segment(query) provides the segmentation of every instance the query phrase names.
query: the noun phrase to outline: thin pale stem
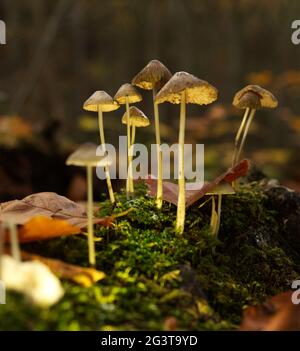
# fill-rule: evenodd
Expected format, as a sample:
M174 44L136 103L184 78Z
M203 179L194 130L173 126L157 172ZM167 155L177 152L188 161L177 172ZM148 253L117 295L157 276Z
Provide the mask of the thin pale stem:
M240 159L240 155L241 156L246 139L249 129L249 128L254 117L256 111L255 109L251 109L249 117L247 122L246 125L242 139L237 156L236 161L237 163Z
M212 203L211 213L210 226L211 228L213 233L212 233L214 236L214 223L215 207L215 197L213 196L211 197Z
M19 245L18 236L16 224L11 221L9 221L8 224L8 226L10 234L10 238L11 246L12 256L15 260L20 262L21 260L20 248Z
M162 207L163 195L163 182L162 177L163 173L162 166L162 154L160 146L161 146L160 129L159 111L157 102L156 104L155 101L155 90L153 90L153 101L154 107L155 129L156 138L157 152L157 167L158 165L157 172L157 189L156 204L159 209Z
M104 132L103 117L103 113L101 109L102 108L98 108L98 119L99 125L100 141L104 152L106 152L105 141ZM109 168L108 166L104 167L104 168L106 179L108 189L110 200L113 203L115 203L115 199L110 177Z
M243 118L238 131L236 135L235 140L234 152L232 160L232 165L233 167L236 163L238 150L239 141L243 130L247 120L248 116L249 116L250 108L246 108Z
M127 175L128 179L126 183L126 188L127 196L130 192L131 194L134 190L134 189L132 177L132 156L130 155L131 139L130 120L130 114L128 97L126 97L126 105L127 125L127 138L128 158L128 173Z
M131 132L132 135L131 136L131 145L133 146L135 142L136 128L133 124Z
M181 93L180 117L179 140L179 148L178 171L178 185L179 189L177 209L176 229L178 233L182 234L184 230L185 216L185 186L184 163L184 147L185 131L186 109L186 98L185 91Z
M220 229L221 217L221 212L222 200L222 196L220 193L218 196L218 208L217 210L218 218L216 230L215 237L216 238L218 237L219 229Z
M96 263L95 254L94 231L93 218L93 213L94 209L93 204L93 181L92 166L87 166L87 173L88 197L88 204L87 208L88 212L88 242L89 260L89 264L94 267Z

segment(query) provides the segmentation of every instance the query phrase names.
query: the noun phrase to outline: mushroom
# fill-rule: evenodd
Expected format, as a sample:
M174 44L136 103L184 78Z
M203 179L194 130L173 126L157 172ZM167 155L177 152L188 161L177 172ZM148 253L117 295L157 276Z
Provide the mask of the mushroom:
M121 107L115 102L111 96L104 91L97 91L87 99L84 104L83 108L88 111L98 112L98 121L99 125L100 141L104 152L106 151L105 146L105 140L103 122L103 112L110 112L115 110ZM105 173L108 190L111 202L114 203L115 199L113 190L110 178L109 167L105 167Z
M227 183L222 183L217 186L210 192L205 195L210 195L212 200L212 207L210 224L213 237L216 239L218 236L221 220L221 213L222 197L225 195L230 195L235 194L235 192L231 185ZM217 196L217 211L216 209L216 205L215 196Z
M19 244L17 228L16 224L11 220L9 220L5 223L0 224L0 281L2 278L2 259L4 256L4 250L5 232L7 228L9 231L11 250L11 254L13 258L16 262L21 262L20 244Z
M139 109L134 106L130 106L129 112L130 118L129 118L131 129L132 127L131 134L131 144L132 146L135 142L135 138L136 128L141 127L145 127L149 126L150 122L147 116ZM122 122L123 124L127 124L127 113L124 113L123 117L122 118Z
M239 161L245 142L247 134L249 130L250 125L254 117L256 110L263 108L276 108L278 104L278 101L273 94L257 85L248 85L235 94L232 105L240 109L245 109L245 113L235 139L235 146L233 158L232 165L234 165ZM240 139L243 132L241 143Z
M44 263L36 261L24 262L20 262L14 258L8 255L4 255L2 258L2 278L6 288L23 294L35 304L41 307L50 307L59 301L64 296L64 291L60 281Z
M142 111L134 106L130 106L129 112L130 118L129 118L131 130L131 147L133 147L135 140L136 128L139 127L145 127L149 125L150 123L149 119L146 116ZM125 112L122 118L122 122L123 124L127 124L127 112ZM132 186L132 191L134 191L134 183ZM129 181L129 179L127 179L127 184Z
M184 229L185 213L185 188L184 165L184 140L186 111L186 104L189 103L203 105L209 104L216 100L218 92L217 89L207 82L185 72L176 72L173 76L157 94L155 100L158 104L166 102L166 101L175 104L181 104L180 111L180 124L179 135L178 180L179 191L178 198L177 216L176 223L176 228L179 233L183 233Z
M126 110L127 118L129 121L129 104L135 103L141 101L142 97L138 91L137 91L131 84L127 83L121 86L115 95L114 98L120 105L126 104ZM127 143L128 171L128 180L126 184L126 190L127 194L133 192L132 166L132 157L130 154L131 139L130 134L130 123L127 123Z
M167 67L157 60L152 60L132 79L132 84L146 90L152 90L153 96L154 113L155 123L155 128L157 151L157 160L158 164L157 175L157 190L156 203L158 208L162 207L163 190L162 183L162 156L160 148L161 142L160 134L160 130L159 113L158 106L155 102L155 96L159 89L169 81L172 76L171 72L169 71Z
M85 143L69 156L66 162L67 165L86 167L87 171L87 183L88 189L87 193L88 203L87 211L88 217L88 240L89 262L91 266L95 266L96 262L95 257L94 232L93 223L93 183L92 168L98 166L106 168L112 164L107 158L107 156L103 157L96 155L97 145L90 143Z

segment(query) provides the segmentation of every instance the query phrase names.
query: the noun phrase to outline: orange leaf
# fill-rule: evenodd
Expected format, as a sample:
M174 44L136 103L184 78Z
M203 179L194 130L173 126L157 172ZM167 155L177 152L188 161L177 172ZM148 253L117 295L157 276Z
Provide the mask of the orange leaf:
M20 228L19 233L19 241L22 243L29 242L37 240L43 240L61 236L76 234L80 233L80 228L72 225L67 222L63 220L53 219L49 217L43 216L35 216L27 222Z

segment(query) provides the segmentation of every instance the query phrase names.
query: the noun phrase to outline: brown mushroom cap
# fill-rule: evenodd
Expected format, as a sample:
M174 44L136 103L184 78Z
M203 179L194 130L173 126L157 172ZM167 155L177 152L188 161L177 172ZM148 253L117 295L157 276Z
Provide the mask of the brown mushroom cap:
M169 81L172 76L171 72L168 69L164 64L157 60L152 60L132 79L132 84L146 90L159 89L163 86Z
M193 75L186 72L176 72L172 77L156 95L155 102L159 104L166 101L175 104L179 104L181 100L181 94L184 90L186 93L186 103L189 103L203 105L209 104L216 100L218 92L217 89L207 82L198 78Z
M235 106L241 109L244 109L248 108L252 109L256 109L256 110L261 108L261 99L259 95L251 91L249 91L242 95L241 98L236 102L237 104Z
M126 97L128 98L128 102L132 104L138 102L142 100L142 96L141 95L131 84L127 83L121 86L115 95L114 99L121 105L126 103Z
M262 108L276 108L278 104L278 100L276 98L272 93L265 89L264 89L257 85L248 85L236 93L233 100L233 105L237 107L242 109L249 108L253 108L257 109L261 107ZM257 100L255 96L259 98L260 102L260 106L256 107L254 106L258 104L254 101Z
M114 101L112 97L104 91L97 91L91 95L84 103L83 108L84 109L88 111L92 111L97 112L99 108L100 109L104 112L109 112L117 109L121 106L115 101Z
M134 106L131 106L129 110L130 118L129 117L130 124L131 126L140 127L145 127L149 125L151 123L150 122L146 115L139 109ZM127 124L127 113L125 112L122 118L122 122L123 124Z
M98 146L99 145L97 145L93 143L86 143L84 144L83 144L76 150L70 155L66 161L66 165L81 166L90 166L94 167L101 166L103 167L111 165L111 160L108 159L108 156L97 156L96 154Z

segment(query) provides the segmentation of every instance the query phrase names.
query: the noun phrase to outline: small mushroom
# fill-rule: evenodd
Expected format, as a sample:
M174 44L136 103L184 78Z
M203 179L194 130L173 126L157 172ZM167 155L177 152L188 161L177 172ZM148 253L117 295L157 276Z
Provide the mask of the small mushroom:
M138 102L142 100L142 96L140 94L131 84L127 83L121 86L115 95L114 98L120 105L126 104L126 110L127 118L129 121L129 104L132 104ZM127 194L132 193L133 191L132 167L132 157L130 154L131 138L130 127L130 123L127 123L127 143L128 171L128 180L126 184L126 190Z
M60 281L44 263L35 261L25 262L20 262L14 258L8 255L4 255L1 259L2 263L2 278L6 288L24 294L33 303L41 307L50 307L58 302L64 296L64 291Z
M134 106L131 106L129 110L130 118L129 117L130 123L130 125L132 129L131 132L131 144L132 146L135 142L135 138L136 128L149 126L150 122L147 116L139 109ZM127 124L127 113L124 113L124 114L122 118L122 122L123 124Z
M88 111L98 112L98 121L99 125L100 141L102 145L103 150L105 153L105 140L103 122L103 112L110 112L115 110L121 107L115 102L111 96L104 91L97 91L87 99L84 104L83 108ZM113 190L110 177L109 167L105 167L105 173L108 190L111 202L114 203L115 199Z
M160 89L169 81L172 76L171 72L169 71L167 67L157 60L152 60L132 79L132 84L146 90L152 90L153 96L154 113L155 123L155 128L157 151L157 160L158 164L157 175L157 190L156 203L158 208L162 207L163 190L162 183L162 156L160 148L161 142L158 104L155 103L155 95L159 89Z
M207 82L185 72L177 72L172 77L157 94L155 100L157 104L168 102L175 104L181 104L180 109L179 149L179 157L178 183L179 188L177 214L176 228L179 233L183 233L184 229L185 215L185 187L184 164L184 145L185 131L186 109L186 104L190 103L194 104L203 105L209 104L217 99L217 89Z
M145 127L149 125L150 123L149 119L146 116L142 111L134 106L131 106L129 110L130 118L129 118L131 130L131 147L133 147L135 142L135 138L136 130L137 127ZM123 124L127 124L127 112L125 112L122 118L122 122ZM134 191L134 183L133 186L132 191ZM126 182L129 182L128 178Z
M245 109L245 113L235 139L235 147L233 156L232 165L235 165L239 161L245 142L248 131L255 114L256 110L263 108L276 108L278 104L278 101L273 94L257 85L248 85L235 94L232 105L240 109ZM241 143L240 139L243 132Z
M212 203L211 219L210 224L211 228L213 237L216 239L218 236L221 220L221 213L222 197L225 195L231 195L236 193L229 183L222 183L217 186L210 192L205 195L211 195ZM216 209L216 205L215 196L217 196L217 211Z
M87 211L88 215L88 240L89 262L91 266L95 266L96 262L95 257L94 232L93 219L93 180L92 171L93 167L101 166L105 168L111 165L111 162L105 157L97 156L96 153L97 149L97 145L90 143L85 143L69 156L66 162L67 165L86 167L87 171L87 183L88 189L87 193L88 203Z
M4 254L4 244L6 229L10 230L9 231L10 240L11 254L15 261L20 262L21 262L20 244L19 244L17 227L13 220L9 219L6 223L1 223L0 226L0 279L1 281L2 273L2 258Z

